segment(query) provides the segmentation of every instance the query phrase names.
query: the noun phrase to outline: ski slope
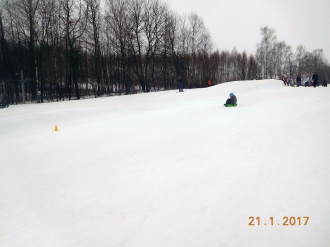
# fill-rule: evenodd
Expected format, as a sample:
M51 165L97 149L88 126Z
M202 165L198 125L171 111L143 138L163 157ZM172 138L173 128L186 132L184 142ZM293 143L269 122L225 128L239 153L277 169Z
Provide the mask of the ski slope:
M244 246L321 247L330 246L330 151L330 92L329 88L284 87L282 82L277 80L231 82L207 88L187 90L183 94L170 91L65 102L23 105L13 105L0 111L0 246L62 247L103 246L166 246L199 247L203 246L230 247ZM228 108L223 106L230 92L234 92L238 99L238 107ZM296 218L295 225L283 225L285 216ZM59 132L53 131L56 124Z

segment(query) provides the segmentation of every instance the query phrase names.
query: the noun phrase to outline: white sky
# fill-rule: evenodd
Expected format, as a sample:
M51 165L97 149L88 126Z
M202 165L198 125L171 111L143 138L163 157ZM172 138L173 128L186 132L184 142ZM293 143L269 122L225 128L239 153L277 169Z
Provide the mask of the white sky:
M276 30L278 41L284 41L292 47L294 53L297 46L301 44L305 46L307 50L311 52L315 49L323 49L326 58L330 61L330 0L202 0L163 0L170 5L172 10L180 14L187 13L196 12L204 21L205 26L209 29L214 42L220 50L232 50L235 46L241 53L245 48L248 53L255 53L257 43L260 42L260 28L266 26L270 27Z

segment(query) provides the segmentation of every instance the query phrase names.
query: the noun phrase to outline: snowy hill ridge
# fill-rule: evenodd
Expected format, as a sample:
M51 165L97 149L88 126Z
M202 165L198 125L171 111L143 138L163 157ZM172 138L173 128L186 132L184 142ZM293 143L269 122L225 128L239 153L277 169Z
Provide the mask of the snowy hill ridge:
M201 89L185 90L184 94L171 91L56 103L12 106L0 111L0 172L2 177L0 181L0 246L217 246L326 246L329 242L330 223L327 216L330 212L329 190L330 186L329 126L330 112L330 92L328 88L286 87L278 80L232 82ZM223 106L230 92L234 92L238 99L238 107L228 108ZM296 218L296 224L287 226L283 225L285 216ZM308 225L298 224L297 217L309 217ZM260 218L260 224L249 225L251 216ZM58 125L59 131L54 131L54 124ZM275 220L272 226L270 217Z

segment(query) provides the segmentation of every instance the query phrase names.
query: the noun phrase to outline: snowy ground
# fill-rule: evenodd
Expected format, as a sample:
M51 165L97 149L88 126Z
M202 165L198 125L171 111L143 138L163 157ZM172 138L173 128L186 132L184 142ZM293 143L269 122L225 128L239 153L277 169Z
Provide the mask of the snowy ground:
M184 94L171 91L66 102L11 106L0 111L0 246L74 247L91 246L161 246L199 247L203 246L230 247L252 246L311 247L330 246L330 131L330 88L284 87L280 80L233 82L204 89L185 90ZM223 104L231 91L237 95L239 107L226 109ZM296 217L296 225L284 226L285 217ZM249 226L251 216L255 217L254 226ZM53 131L56 123L60 131ZM306 225L303 217L310 217ZM274 217L274 226L269 218ZM260 216L260 226L256 218ZM298 217L302 220L299 226Z

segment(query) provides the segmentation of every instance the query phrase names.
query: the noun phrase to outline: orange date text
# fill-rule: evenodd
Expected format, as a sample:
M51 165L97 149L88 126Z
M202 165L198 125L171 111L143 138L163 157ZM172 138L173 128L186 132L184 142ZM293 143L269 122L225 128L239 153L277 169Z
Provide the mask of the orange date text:
M300 217L289 216L291 217L287 216L282 217L282 220L277 220L273 217L268 218L270 219L261 219L261 217L256 217L250 216L248 225L251 226L270 225L272 226L277 225L286 226L307 225L309 220L309 217L307 216Z

